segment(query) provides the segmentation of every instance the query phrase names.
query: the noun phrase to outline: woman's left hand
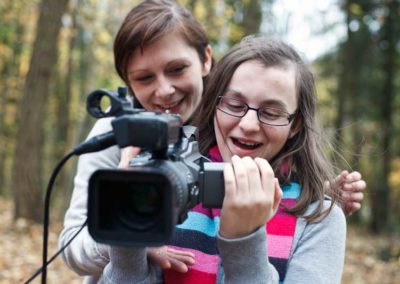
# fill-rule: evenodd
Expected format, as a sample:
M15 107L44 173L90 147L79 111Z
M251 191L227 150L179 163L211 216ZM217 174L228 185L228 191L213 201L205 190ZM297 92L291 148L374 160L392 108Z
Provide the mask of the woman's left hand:
M253 159L249 157L240 158L236 155L232 157L232 164L227 163L224 168L225 190L225 196L221 212L220 221L220 236L227 238L239 238L251 234L261 226L265 225L267 221L273 217L277 210L281 200L282 194L278 181L274 176L274 172L269 164L265 159L259 158Z
M151 247L147 248L147 252L148 258L153 264L157 265L163 269L172 269L178 272L182 273L186 273L188 270L188 266L195 264L195 256L192 252L178 250L171 248L167 246L163 246L161 247Z

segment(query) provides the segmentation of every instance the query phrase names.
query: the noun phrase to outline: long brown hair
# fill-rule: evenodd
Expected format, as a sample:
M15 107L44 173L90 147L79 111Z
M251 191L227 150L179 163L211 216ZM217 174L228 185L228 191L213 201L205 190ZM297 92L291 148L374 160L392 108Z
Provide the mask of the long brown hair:
M146 0L133 7L123 21L114 41L114 57L115 67L119 75L129 87L129 82L126 70L128 62L134 51L138 48L142 50L148 45L154 42L161 37L176 31L182 36L189 46L193 47L197 52L202 63L206 62L206 49L209 44L209 42L205 32L201 25L188 10L178 4L174 1L166 0Z
M199 142L200 150L203 154L207 154L209 148L216 145L216 141L213 122L215 114L218 96L222 96L227 88L234 73L241 64L254 59L267 67L279 66L283 68L294 67L296 74L296 90L298 102L298 108L292 126L300 130L293 137L288 139L281 151L270 161L276 175L281 183L288 183L295 179L302 185L301 195L295 207L286 210L299 216L304 216L306 210L310 204L316 200L320 201L315 211L305 217L310 221L317 221L326 216L339 198L335 192L329 192L332 198L332 202L329 210L324 210L323 206L326 190L325 181L333 181L334 175L332 166L325 154L323 149L324 141L316 121L316 96L314 79L312 74L297 52L293 48L281 41L269 38L249 36L245 38L230 50L216 65L209 76L209 80L195 122L199 129ZM280 172L282 165L289 163L289 172Z

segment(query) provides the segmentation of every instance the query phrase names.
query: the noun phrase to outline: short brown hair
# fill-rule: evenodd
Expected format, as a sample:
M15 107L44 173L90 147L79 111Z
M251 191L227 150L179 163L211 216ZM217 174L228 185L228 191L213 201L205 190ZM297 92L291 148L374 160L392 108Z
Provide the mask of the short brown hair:
M209 44L208 38L201 25L188 10L178 4L174 1L166 0L146 0L133 7L131 11L126 16L116 36L114 43L114 55L115 67L119 75L128 86L129 84L126 69L129 60L133 52L138 48L142 49L155 41L161 37L176 31L180 33L189 46L195 48L202 62L206 62L206 49Z

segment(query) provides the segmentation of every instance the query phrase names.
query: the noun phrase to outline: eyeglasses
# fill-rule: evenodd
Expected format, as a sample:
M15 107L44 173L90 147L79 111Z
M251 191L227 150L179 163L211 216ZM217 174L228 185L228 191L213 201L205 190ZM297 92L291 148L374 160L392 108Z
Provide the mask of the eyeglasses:
M266 124L273 126L285 126L291 123L295 117L296 113L290 114L285 111L279 109L268 107L262 107L257 109L249 106L245 103L237 99L232 98L223 96L218 96L217 108L223 112L229 115L242 118L247 114L248 110L253 110L257 112L257 115L260 122Z

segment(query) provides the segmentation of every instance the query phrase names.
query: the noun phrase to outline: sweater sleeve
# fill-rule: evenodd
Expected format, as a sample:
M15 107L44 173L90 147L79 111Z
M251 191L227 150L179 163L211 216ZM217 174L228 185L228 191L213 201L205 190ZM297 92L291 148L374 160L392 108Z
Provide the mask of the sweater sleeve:
M305 221L304 218L299 218L297 224L295 238L293 245L291 256L288 261L288 268L284 282L285 283L340 283L344 264L346 235L346 220L343 212L336 204L328 216L318 223L310 223ZM310 206L306 213L310 213L316 206ZM324 201L324 207L330 206L330 201Z
M110 249L110 262L107 264L101 277L99 283L104 284L126 284L130 283L145 284L151 284L162 283L162 279L156 268L149 263L148 264L147 257L146 248L121 247L113 246Z
M278 273L272 264L269 262L267 254L266 235L266 229L264 225L255 232L245 237L234 239L227 239L218 235L218 245L220 252L221 262L224 273L222 283L249 283L250 278L252 283L278 283L279 279Z
M77 231L81 228L87 217L88 180L94 171L101 168L117 168L120 158L120 150L116 145L102 151L88 154L81 155L78 160L77 173L74 180L74 187L69 207L65 215L64 223L64 227L59 237L59 247L61 247L69 241ZM98 276L102 273L104 266L109 262L109 249L107 245L96 243L89 234L86 226L64 251L62 255L65 262L70 268L80 275L93 275ZM111 130L111 126L110 122L113 118L105 118L97 121L89 135L88 138Z

